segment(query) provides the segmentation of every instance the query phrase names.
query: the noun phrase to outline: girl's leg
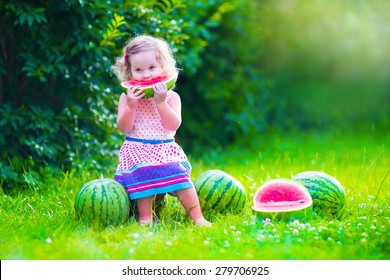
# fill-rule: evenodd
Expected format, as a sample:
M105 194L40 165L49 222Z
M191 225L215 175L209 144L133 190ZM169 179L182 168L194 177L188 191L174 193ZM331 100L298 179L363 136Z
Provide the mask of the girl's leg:
M203 216L200 206L198 196L196 192L195 188L189 188L187 189L179 190L175 192L179 200L185 209L190 217L196 225L205 226L209 226L212 224L206 220Z
M136 200L139 214L139 220L140 224L147 225L151 224L152 222L152 207L154 196L150 196L150 197L141 198Z

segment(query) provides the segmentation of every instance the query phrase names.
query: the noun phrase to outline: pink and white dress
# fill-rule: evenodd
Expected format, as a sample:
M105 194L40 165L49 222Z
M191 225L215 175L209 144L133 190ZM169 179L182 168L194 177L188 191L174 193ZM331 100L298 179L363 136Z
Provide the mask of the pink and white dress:
M115 175L115 180L122 184L128 192L130 199L135 199L167 193L173 193L178 190L194 187L190 178L191 166L182 148L174 141L175 131L169 131L163 125L153 97L148 99L141 99L137 107L136 112L133 130L128 134L119 152L119 163ZM170 99L170 92L168 92L167 101Z

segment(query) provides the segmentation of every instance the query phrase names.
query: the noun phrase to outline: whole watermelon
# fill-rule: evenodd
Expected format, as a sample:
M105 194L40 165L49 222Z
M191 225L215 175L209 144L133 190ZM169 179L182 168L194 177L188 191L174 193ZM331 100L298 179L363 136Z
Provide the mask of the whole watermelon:
M76 195L74 205L76 216L81 219L89 223L97 223L105 225L115 224L123 222L127 220L129 216L130 206L128 195L122 185L113 179L104 178L106 179L99 179L93 180L83 185Z
M333 216L337 218L342 216L346 203L346 194L344 188L338 180L331 176L325 173L318 171L306 171L295 175L292 179L300 183L307 188L312 197L313 201L313 211L320 216Z
M239 181L232 176L225 172L220 170L209 170L200 175L195 181L194 183L199 199L202 211L205 213L225 213L223 212L237 213L244 208L247 198L245 189Z

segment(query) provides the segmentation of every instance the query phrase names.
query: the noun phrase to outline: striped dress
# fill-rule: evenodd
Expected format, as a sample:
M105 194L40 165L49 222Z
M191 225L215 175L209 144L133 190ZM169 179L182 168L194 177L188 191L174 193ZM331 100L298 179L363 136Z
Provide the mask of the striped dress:
M127 135L118 155L119 163L114 177L116 181L122 184L128 193L131 200L162 194L169 193L174 195L174 191L193 187L190 177L191 166L182 148L174 141L175 131L168 131L163 125L154 100L153 98L139 100L136 112L133 130ZM169 91L167 97L167 103L170 97Z

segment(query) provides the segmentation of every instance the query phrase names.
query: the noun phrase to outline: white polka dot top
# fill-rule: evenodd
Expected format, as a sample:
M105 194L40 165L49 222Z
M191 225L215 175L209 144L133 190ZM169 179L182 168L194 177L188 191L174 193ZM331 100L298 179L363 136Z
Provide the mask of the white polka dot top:
M133 129L127 136L135 138L152 140L156 140L173 139L177 131L171 131L166 129L163 125L154 99L152 97L147 99L140 99L136 109L135 116L134 125ZM169 90L168 93L166 102L168 102L171 95Z

